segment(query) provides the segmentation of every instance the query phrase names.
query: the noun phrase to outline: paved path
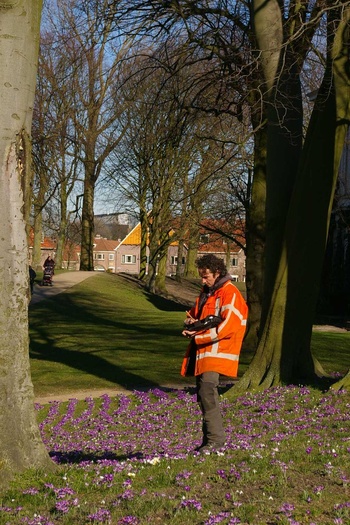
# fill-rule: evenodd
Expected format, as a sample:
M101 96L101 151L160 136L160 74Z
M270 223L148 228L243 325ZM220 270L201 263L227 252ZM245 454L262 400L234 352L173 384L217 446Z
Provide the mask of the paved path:
M35 304L44 299L46 299L58 294L94 275L98 272L90 271L71 271L58 274L53 276L53 286L41 286L39 282L35 282L33 294L29 305Z

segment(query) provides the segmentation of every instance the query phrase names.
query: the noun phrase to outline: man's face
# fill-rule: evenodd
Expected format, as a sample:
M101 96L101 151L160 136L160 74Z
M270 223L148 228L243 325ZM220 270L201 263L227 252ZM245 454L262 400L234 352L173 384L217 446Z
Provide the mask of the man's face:
M208 269L199 269L199 273L200 277L202 280L202 284L205 285L205 284L209 287L213 286L217 278L220 275L218 271L214 274Z

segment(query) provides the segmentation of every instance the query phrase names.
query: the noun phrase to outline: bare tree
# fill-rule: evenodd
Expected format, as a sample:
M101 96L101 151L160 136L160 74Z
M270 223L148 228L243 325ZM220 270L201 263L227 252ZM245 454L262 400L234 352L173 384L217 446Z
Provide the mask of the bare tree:
M46 231L51 230L53 236L57 241L55 260L57 267L61 267L63 249L67 236L67 226L69 215L69 198L77 188L80 148L75 136L74 120L73 89L71 82L72 57L67 56L66 49L61 47L54 32L42 32L39 59L39 77L37 87L33 123L33 156L35 172L34 199L34 244L37 249L34 250L34 264L40 262L40 242L42 235L43 213L52 220L46 226Z
M245 103L249 106L255 141L254 172L249 213L247 224L256 236L252 243L259 247L259 271L255 272L255 281L264 277L264 288L258 352L240 387L267 387L274 384L314 379L314 363L310 350L310 339L320 273L319 266L324 254L325 238L328 228L329 203L333 196L333 185L326 176L330 171L336 180L339 157L348 123L346 86L348 78L342 57L348 44L348 14L349 2L305 1L301 2L255 1L248 5L243 2L213 4L209 2L196 3L185 0L147 4L141 0L135 0L126 4L118 2L124 16L133 10L133 20L138 22L138 31L152 27L152 31L182 32L187 34L189 46L200 46L207 59L222 63L221 71L228 71L232 90L238 97L234 106L238 119L240 114L237 109ZM305 126L301 84L302 72L311 50L321 57L327 47L314 40L318 32L327 26L329 50L324 78L309 126ZM247 236L247 273L252 271L253 253L250 249ZM316 212L317 224L305 218L310 209L310 202ZM322 155L315 154L321 139L319 132L322 128ZM300 223L301 218L309 225L311 230L306 230ZM305 211L304 215L297 210L296 204ZM307 127L307 136L304 142L303 135Z
M95 185L106 161L120 139L123 132L119 125L118 119L121 111L118 95L118 72L121 61L124 57L129 46L128 42L122 41L112 29L112 17L115 8L106 0L80 1L61 0L58 4L58 9L53 15L52 31L67 55L67 61L71 64L67 72L67 77L72 88L73 106L72 118L74 129L74 139L79 147L79 158L83 173L83 198L81 222L82 232L80 270L93 270L94 210Z
M246 142L254 132L253 162L253 170L244 176L249 182L249 207L246 218L247 292L250 316L249 331L245 341L250 347L251 352L256 346L260 323L264 273L266 173L266 143L267 139L265 91L255 34L252 28L249 6L243 2L222 2L218 4L207 2L195 3L188 0L181 0L174 3L157 2L147 3L142 0L133 0L129 2L119 1L114 2L117 7L118 23L128 25L127 32L146 36L157 34L157 40L180 38L185 42L181 56L187 55L187 60L180 59L177 63L177 67L192 67L192 90L188 97L189 107L217 118L221 115L229 115L235 123L228 137L229 141L236 130L249 115L250 120ZM189 252L189 272L195 271L194 264L196 249L194 245Z
M193 107L194 92L201 89L200 83L194 83L194 67L199 78L203 76L203 67L193 63L192 57L185 53L180 41L173 40L160 48L148 46L135 50L136 56L125 73L127 79L121 92L126 102L124 115L126 131L124 137L116 151L117 163L111 163L111 169L118 174L119 185L129 200L135 202L139 210L143 236L141 251L141 264L146 258L146 244L149 248L149 272L147 278L150 288L165 289L165 266L168 245L174 240L178 240L181 248L185 238L189 247L186 274L196 273L194 264L198 243L198 228L205 209L204 204L206 198L219 184L219 174L228 161L228 147L219 143L217 138L222 132L223 123L215 117ZM141 277L145 275L145 265L141 265ZM173 230L176 218L175 236L169 235Z
M12 475L29 467L51 469L53 465L42 442L35 417L33 388L30 375L28 344L28 249L23 211L27 188L31 177L30 148L30 131L36 78L41 8L41 2L32 0L8 0L2 3L0 14L1 23L2 49L0 60L2 79L0 90L1 103L0 120L2 130L0 143L2 164L0 190L1 211L2 215L0 240L1 252L1 280L2 286L0 316L2 372L0 377L1 387L0 447L1 469L1 485L5 486Z

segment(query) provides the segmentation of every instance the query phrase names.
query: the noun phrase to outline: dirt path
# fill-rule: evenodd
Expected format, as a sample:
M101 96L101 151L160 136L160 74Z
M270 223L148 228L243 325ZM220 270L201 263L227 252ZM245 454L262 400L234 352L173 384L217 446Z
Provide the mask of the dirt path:
M63 292L69 288L85 280L93 275L96 275L96 272L92 271L71 271L53 276L53 286L41 286L39 281L35 281L33 292L29 306L35 304L44 299L46 299Z
M73 399L83 400L89 397L98 398L106 394L111 397L123 394L131 394L135 391L149 391L152 387L143 387L131 389L127 389L119 386L114 388L95 389L85 390L80 390L75 392L71 392L59 394L54 394L43 396L35 396L35 403L43 404L47 404L54 401L59 401L64 402ZM193 385L183 384L171 385L167 385L154 387L164 391L169 390L182 390L195 385L193 380Z

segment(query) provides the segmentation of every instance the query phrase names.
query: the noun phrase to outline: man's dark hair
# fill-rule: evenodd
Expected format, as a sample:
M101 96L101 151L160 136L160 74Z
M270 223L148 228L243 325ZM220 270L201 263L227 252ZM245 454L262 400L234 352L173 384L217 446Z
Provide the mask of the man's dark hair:
M198 269L207 269L214 274L218 271L221 277L227 275L227 269L225 265L224 260L212 254L208 254L201 257L196 260L196 265Z

